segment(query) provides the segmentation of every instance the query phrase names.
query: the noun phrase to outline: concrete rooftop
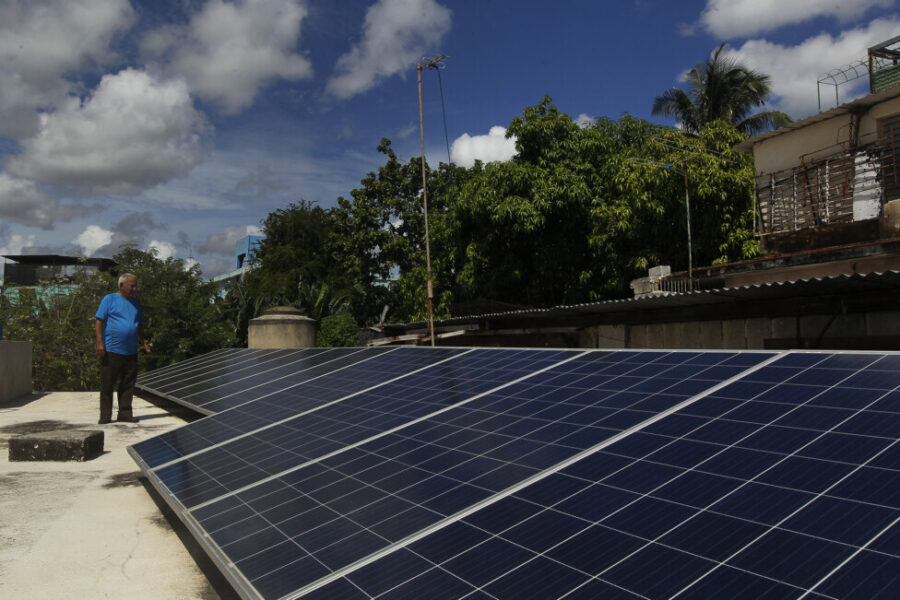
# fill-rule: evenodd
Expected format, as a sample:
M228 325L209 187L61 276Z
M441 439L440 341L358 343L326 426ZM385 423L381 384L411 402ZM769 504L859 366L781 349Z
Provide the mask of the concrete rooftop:
M158 497L127 452L127 446L183 425L184 421L136 396L133 404L140 423L97 425L99 397L98 392L60 392L45 394L33 394L0 405L0 598L7 600L44 598L67 599L229 600L237 597L176 517ZM8 462L8 441L10 436L56 429L98 429L104 432L104 453L93 460L82 462Z

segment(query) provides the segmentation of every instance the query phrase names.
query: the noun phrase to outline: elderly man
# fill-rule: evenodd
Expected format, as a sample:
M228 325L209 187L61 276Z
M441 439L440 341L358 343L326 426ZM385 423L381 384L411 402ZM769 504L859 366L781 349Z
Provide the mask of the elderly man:
M113 389L117 389L118 412L116 421L136 423L138 419L132 414L132 401L137 372L137 360L138 342L148 354L152 351L144 336L144 317L138 300L134 297L137 290L137 279L133 274L125 273L118 278L118 291L104 296L95 315L96 349L100 362L101 389L100 394L100 415L99 424L111 423Z

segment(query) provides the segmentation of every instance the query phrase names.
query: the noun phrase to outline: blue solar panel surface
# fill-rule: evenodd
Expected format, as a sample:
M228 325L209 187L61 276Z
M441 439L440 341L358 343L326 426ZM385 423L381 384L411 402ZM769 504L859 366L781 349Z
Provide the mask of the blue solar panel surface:
M476 350L451 357L420 369L416 374L404 377L349 395L343 390L329 386L315 390L317 401L323 398L327 403L299 415L284 419L228 442L157 469L153 472L181 503L188 507L207 501L293 467L319 458L467 399L474 395L502 385L531 372L540 365L558 362L568 351L548 351L538 352L518 350L489 351ZM414 351L410 359L421 357L424 353Z
M341 371L296 386L304 394L269 396L278 420L260 419L258 399L184 427L192 432L130 449L149 478L192 529L243 597L252 598L789 598L889 598L900 579L900 356L889 353L602 352L482 349L457 351L438 365L345 394L326 381ZM393 356L395 368L427 349L407 348L405 355L389 353L355 365L362 372Z
M281 389L253 389L243 394L231 395L224 399L232 408L166 434L140 442L135 448L143 463L152 468L238 437L286 418L293 417L331 402L464 352L457 349L437 349L411 354L409 348L398 348L387 352L377 349L373 352L343 351L333 360L304 369L296 367L285 377L278 379Z
M897 356L795 354L765 367L527 487L310 592L306 598L408 598L429 590L446 590L429 596L455 598L894 598L900 578L900 473L898 469L900 425L900 364Z

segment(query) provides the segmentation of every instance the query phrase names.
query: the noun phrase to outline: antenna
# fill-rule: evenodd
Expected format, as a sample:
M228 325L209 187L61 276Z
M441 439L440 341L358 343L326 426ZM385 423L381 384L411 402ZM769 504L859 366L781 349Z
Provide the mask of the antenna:
M428 326L431 346L435 346L435 339L433 319L433 290L430 251L426 173L424 137L424 126L422 96L422 71L428 69L442 69L441 62L448 57L442 54L434 58L423 57L421 61L417 63L417 76L419 109L421 156L422 189L423 197L426 255L426 268L427 272L426 295Z

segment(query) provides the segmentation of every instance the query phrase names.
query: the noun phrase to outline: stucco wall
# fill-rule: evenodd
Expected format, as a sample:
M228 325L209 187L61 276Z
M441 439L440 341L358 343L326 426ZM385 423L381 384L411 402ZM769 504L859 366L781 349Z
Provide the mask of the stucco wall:
M848 113L822 122L764 140L756 144L753 149L756 175L776 172L800 165L802 157L807 157L807 162L817 159L817 154L823 157L847 149L840 146L849 142L851 117ZM874 141L877 134L877 121L883 118L900 114L900 98L895 98L874 106L860 118L859 143L868 143Z
M32 392L32 343L28 341L0 341L0 404Z

